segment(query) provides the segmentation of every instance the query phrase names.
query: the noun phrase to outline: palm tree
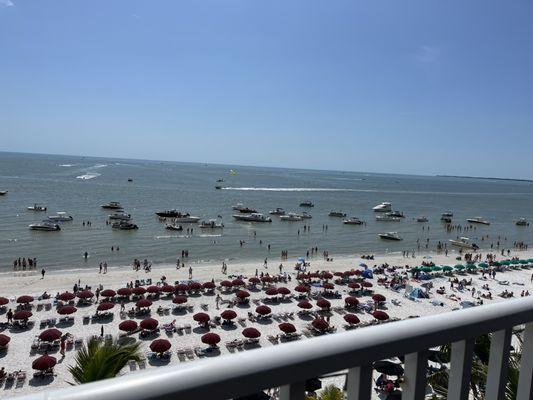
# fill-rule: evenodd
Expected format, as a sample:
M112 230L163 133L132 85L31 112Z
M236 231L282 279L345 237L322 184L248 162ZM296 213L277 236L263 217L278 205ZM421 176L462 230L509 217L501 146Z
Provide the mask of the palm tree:
M75 383L80 384L116 377L122 369L130 361L140 361L141 357L139 350L140 343L127 343L115 341L102 343L101 341L95 339L91 339L88 344L78 351L75 357L75 365L69 367L69 371L74 379Z
M322 400L344 400L345 398L343 391L334 385L330 385L326 386L320 394L319 399Z

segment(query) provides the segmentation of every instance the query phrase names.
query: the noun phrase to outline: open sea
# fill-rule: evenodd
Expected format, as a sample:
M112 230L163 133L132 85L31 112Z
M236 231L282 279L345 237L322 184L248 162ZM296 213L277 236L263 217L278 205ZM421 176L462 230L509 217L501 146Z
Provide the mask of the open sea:
M481 216L492 222L490 226L479 226L467 236L486 249L500 237L507 248L515 241L532 242L533 227L517 227L514 222L521 216L533 221L533 183L519 181L290 169L67 156L0 153L0 189L9 193L0 197L0 271L9 272L16 257L36 257L47 270L96 268L100 261L107 261L109 265L129 265L134 258L148 259L153 263L175 263L183 249L189 249L189 262L262 259L279 260L281 250L288 250L291 260L304 255L311 246L318 246L320 253L327 249L332 256L395 252L417 249L417 238L423 243L429 238L428 251L435 251L437 242L457 237L457 232L447 233L440 221L441 212L454 211L454 223L466 225L466 218ZM208 220L222 215L223 230L206 231L193 224L193 235L166 230L154 212L174 208ZM285 222L272 215L273 223L234 222L232 206L239 202L266 214L277 206L294 212L309 211L313 218L302 222ZM110 210L101 209L100 204L118 200L140 228L136 231L116 231L105 223ZM27 226L57 212L65 211L74 217L73 222L63 222L59 232L38 232L29 230ZM407 217L400 222L376 222L372 207L384 201L392 202L394 210L402 210ZM330 210L339 210L368 222L365 226L344 225L341 218L328 217ZM383 241L376 234L395 230L405 239L399 242ZM29 211L25 208L39 202L49 208L45 213ZM314 202L315 208L301 209L299 203L306 200ZM429 217L429 224L415 222L414 218L421 215ZM83 226L82 221L92 221L92 227ZM120 251L111 252L111 246L120 246ZM90 254L87 260L82 257L85 250ZM489 238L481 242L480 237L489 234ZM310 225L310 230L304 232L304 225ZM224 189L216 190L214 185L221 185ZM241 248L239 240L247 241Z

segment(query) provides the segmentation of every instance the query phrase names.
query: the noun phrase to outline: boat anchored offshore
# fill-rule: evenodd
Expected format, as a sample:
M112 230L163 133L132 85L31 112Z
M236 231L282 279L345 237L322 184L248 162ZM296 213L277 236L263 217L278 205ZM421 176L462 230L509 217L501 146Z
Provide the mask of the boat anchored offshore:
M302 221L302 217L300 215L291 212L286 215L280 216L280 220L285 221L295 222L298 221Z
M399 211L395 210L397 211L392 211L387 214L394 217L402 218L405 218L404 214L402 213L404 212Z
M58 224L50 222L51 221L43 221L43 222L31 224L29 226L30 230L43 231L57 231L61 230L60 226Z
M9 192L7 191L0 191L0 196L3 196L7 194Z
M388 214L382 215L377 215L375 218L376 221L385 222L397 222L401 221L401 218L397 217L395 217L387 213Z
M111 209L116 210L121 209L123 208L120 202L112 201L108 203L106 203L101 205L101 208L106 209Z
M125 230L134 230L138 229L138 226L135 224L125 221L120 221L112 224L112 228L114 229Z
M312 217L312 215L305 211L304 211L298 215L303 219L311 219Z
M353 225L361 225L364 223L359 218L355 217L351 217L344 220L343 221L344 224Z
M275 209L270 211L269 214L274 215L285 215L286 213L284 209L282 208L277 208Z
M108 217L108 219L113 220L120 220L127 221L131 219L131 216L132 215L121 212L117 212L117 213L110 214Z
M481 224L486 225L490 225L490 222L480 217L475 217L473 218L468 218L467 221L471 223Z
M203 229L219 229L224 228L224 225L222 223L218 223L216 219L211 219L207 221L202 221L199 226Z
M249 214L241 214L233 215L233 219L234 218L239 221L252 222L272 222L271 218L260 213L253 213Z
M73 217L65 212L57 212L56 215L48 216L48 220L55 222L63 222L72 221L73 219Z
M521 218L517 220L516 223L517 226L529 226L529 223L526 218Z
M331 211L328 215L328 216L333 217L338 217L342 218L346 217L346 213L344 213L341 211Z
M449 242L454 246L467 249L472 249L476 250L480 247L474 243L472 243L468 237L461 237L458 239L450 239Z
M155 213L157 216L167 218L173 218L179 215L181 213L176 210L177 209L172 209L170 210L160 211Z
M314 207L314 204L310 201L304 201L299 204L300 207Z
M375 212L391 212L392 208L392 204L389 202L382 202L371 209Z
M416 220L418 222L424 222L422 223L428 222L428 218L424 216L420 216L422 217L417 217Z
M177 216L172 218L173 222L178 223L197 223L200 219L200 217L190 215L189 213L179 213Z
M184 228L180 225L171 224L167 224L165 228L165 229L175 231L182 231L183 229Z
M377 234L381 239L388 240L398 241L403 240L398 234L397 232L388 232L384 233Z
M45 206L40 205L36 203L32 206L27 207L27 210L31 211L42 212L47 211L47 207Z

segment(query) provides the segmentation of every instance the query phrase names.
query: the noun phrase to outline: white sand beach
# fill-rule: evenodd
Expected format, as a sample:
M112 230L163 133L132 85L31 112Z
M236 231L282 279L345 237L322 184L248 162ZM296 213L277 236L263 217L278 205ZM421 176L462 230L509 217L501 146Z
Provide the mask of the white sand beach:
M0 365L9 373L19 370L27 371L25 380L8 382L4 380L0 387L0 397L5 398L48 388L67 387L72 380L68 370L76 353L76 345L68 346L63 359L57 348L48 352L58 360L53 377L33 378L32 362L44 353L40 350L32 351L32 343L42 331L52 326L41 327L40 321L52 318L59 319L54 298L57 293L73 290L74 284L79 282L82 287L89 286L93 293L99 287L116 290L138 280L151 279L154 285L165 275L167 283L173 284L177 281L188 281L188 263L185 269L169 265L155 265L149 273L132 271L131 267L110 268L108 274L99 274L98 270L47 273L43 280L39 272L21 272L5 274L1 277L0 296L10 299L0 316L2 322L6 322L6 311L17 307L16 298L22 295L35 296L32 306L31 328L22 330L6 326L0 332L11 338L7 350L0 351ZM146 362L125 367L123 374L138 373L144 368L155 368L159 366L193 361L199 356L176 353L181 349L208 346L201 343L201 336L209 331L192 319L195 313L205 312L213 319L229 307L225 301L235 300L235 290L220 289L221 280L230 280L242 275L246 284L257 272L274 276L279 274L279 261L270 261L267 268L259 261L229 264L227 275L221 274L221 265L205 264L193 264L193 279L202 283L214 279L217 289L211 294L202 293L188 296L185 309L175 312L171 294L152 297L151 313L132 317L120 315L120 300L115 300L115 307L108 311L114 314L109 318L83 322L84 316L94 316L98 303L94 297L89 305L74 304L77 308L73 322L54 324L64 334L69 333L73 338L86 340L93 335L100 335L102 326L105 334L117 338L121 333L118 327L123 320L133 319L138 322L149 316L159 321L160 331L147 338L140 338L139 332L131 335L142 343L142 352L147 355ZM392 318L405 318L447 312L461 308L460 301L475 301L478 296L489 292L481 287L488 284L493 300L483 299L484 304L505 300L497 294L505 290L512 291L516 297L526 290L533 294L531 280L533 269L519 265L497 273L495 278L483 278L481 273L454 273L454 277L473 281L464 290L450 289L449 278L440 272L431 281L433 285L429 298L408 299L404 289L395 291L385 285L378 284L378 280L391 275L392 271L373 275L370 295L357 295L360 305L373 305L371 294L383 294L386 299L381 308ZM256 288L245 288L250 294L250 305L236 305L232 307L237 316L233 325L216 325L208 330L220 335L219 351L210 356L241 351L252 351L256 346L229 348L224 344L235 339L243 339L242 330L252 326L261 332L258 346L269 346L275 344L267 337L281 334L278 324L285 322L293 323L297 332L303 334L314 317L298 315L298 298L274 302L263 300L268 297L260 283ZM328 262L319 257L311 260L306 272L323 271L337 272L363 269L359 264L364 263L370 268L384 264L397 267L396 272L402 274L406 265L419 266L424 261L440 265L454 265L461 262L456 260L457 252L446 256L442 254L419 255L415 258L405 258L400 255L379 255L373 261L356 258L335 258ZM340 331L345 329L344 315L348 312L356 314L363 325L375 320L371 313L361 308L355 311L344 311L345 300L351 289L345 284L335 283L332 292L339 291L340 298L327 297L334 311L330 315L330 325ZM170 360L152 359L148 357L150 343L157 338L167 338L172 344ZM300 294L293 290L299 284L296 279L295 260L283 262L283 272L291 276L291 281L272 285L289 288L292 297ZM250 320L249 313L255 314L256 307L264 302L272 309L273 319L257 321ZM311 286L312 311L319 311L316 301L324 291L319 278L315 285ZM176 327L190 325L192 329L166 333L162 326L175 320ZM533 251L511 252L511 256L523 259L533 258ZM415 288L428 281L419 281L409 278L408 284ZM45 291L53 296L51 300L37 300ZM135 300L124 303L127 311L135 306ZM218 293L223 300L218 310L215 303ZM445 294L438 294L435 289L445 286ZM158 313L160 306L168 311ZM448 298L450 294L456 295L455 299ZM306 335L302 335L301 340L306 340ZM335 282L336 276L328 282Z

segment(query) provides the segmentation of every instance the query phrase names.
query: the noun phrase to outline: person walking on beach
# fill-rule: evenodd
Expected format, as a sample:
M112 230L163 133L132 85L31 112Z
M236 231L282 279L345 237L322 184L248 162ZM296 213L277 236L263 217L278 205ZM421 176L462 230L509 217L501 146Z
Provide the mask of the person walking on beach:
M8 324L13 322L13 314L12 309L9 309L6 315L7 319Z
M219 302L221 301L221 297L220 294L217 293L216 300L216 308L218 311L219 307Z
M64 336L61 340L60 345L60 353L62 356L63 359L65 356L66 343L66 339Z
M264 263L264 268L267 268L268 266L268 264L267 266L268 262L267 258L265 258Z
M104 327L102 324L101 329L101 331L100 336L103 337L104 335Z
M104 274L107 273L107 267L108 269L107 262L104 262L103 266L104 268Z
M103 265L101 261L99 264L99 272L101 275L102 271Z
M189 268L189 279L192 279L192 276L193 270L191 265Z
M41 272L42 278L40 279L44 279L45 274L46 272L44 268L41 270Z

